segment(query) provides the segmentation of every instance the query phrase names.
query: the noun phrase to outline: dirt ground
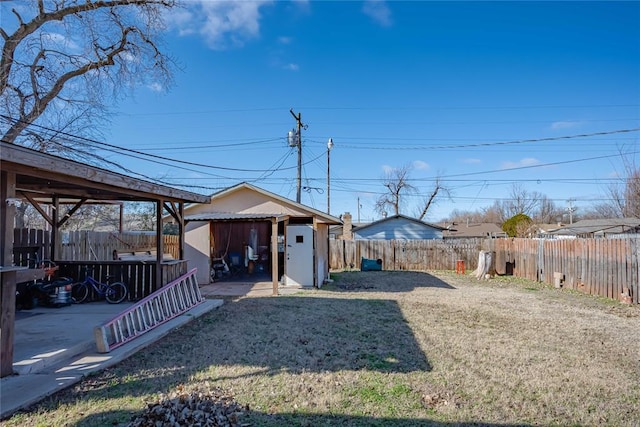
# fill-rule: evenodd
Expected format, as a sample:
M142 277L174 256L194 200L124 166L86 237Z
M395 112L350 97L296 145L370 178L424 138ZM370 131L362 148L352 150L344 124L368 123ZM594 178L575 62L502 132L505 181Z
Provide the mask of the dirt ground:
M250 426L315 425L367 426L464 425L584 425L640 426L640 308L509 277L480 280L451 272L332 272L333 285L288 296L228 299L221 308L197 320L113 368L88 378L83 382L2 423L7 426L66 425L79 426L124 425L160 394L186 388L216 387L225 390L247 409L240 422Z

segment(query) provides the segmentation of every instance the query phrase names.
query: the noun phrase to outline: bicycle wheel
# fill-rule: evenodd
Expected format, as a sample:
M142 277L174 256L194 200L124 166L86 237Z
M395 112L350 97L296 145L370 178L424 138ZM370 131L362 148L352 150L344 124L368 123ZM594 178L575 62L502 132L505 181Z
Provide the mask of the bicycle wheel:
M84 283L80 282L72 285L71 293L72 297L76 303L82 303L86 301L88 297L89 293L88 286Z
M107 301L112 304L116 304L120 303L125 300L128 294L128 290L126 284L122 282L116 282L109 285L106 291L105 297Z

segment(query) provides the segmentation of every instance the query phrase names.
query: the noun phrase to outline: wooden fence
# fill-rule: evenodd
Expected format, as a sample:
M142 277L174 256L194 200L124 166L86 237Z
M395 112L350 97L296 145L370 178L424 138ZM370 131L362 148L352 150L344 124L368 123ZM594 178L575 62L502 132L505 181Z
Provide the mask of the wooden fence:
M88 267L93 277L104 282L107 276L113 276L113 281L121 280L127 283L129 288L129 299L133 301L143 298L187 272L186 261L179 261L179 236L169 235L163 236L164 252L172 255L177 260L163 261L161 266L162 274L161 280L156 280L155 261L113 261L113 250L124 251L144 250L155 248L156 236L133 233L122 233L82 231L78 232L63 233L56 262L61 267L58 274L80 280L84 278L86 268ZM47 259L51 251L51 233L43 230L27 229L14 229L14 242L13 260L15 265L34 267L35 260Z
M147 234L102 232L85 231L63 232L61 245L58 257L61 260L92 261L113 260L113 250L120 251L118 252L152 249L156 247L156 236ZM163 235L164 252L172 255L174 259L179 259L179 236L173 235Z
M70 261L108 261L113 260L113 250L121 252L129 251L155 249L156 243L156 236L147 234L83 231L61 232L61 240L57 254L57 261L63 260ZM51 235L49 231L30 229L14 229L14 265L28 265L27 258L33 258L42 259L47 258L50 253ZM171 254L174 259L179 259L179 236L173 235L163 235L164 253Z
M383 270L451 270L455 268L456 261L463 260L468 268L476 268L479 250L485 250L485 239L467 239L454 242L441 240L330 240L330 269L339 270L360 269L361 258L372 259L381 259Z
M626 294L630 294L633 303L638 304L640 295L640 281L639 254L640 238L616 238L614 239L563 239L559 240L505 239L497 239L487 242L487 248L496 252L496 270L498 274L509 273L510 267L514 276L547 283L554 283L554 272L562 276L564 288L579 290L589 294L620 300Z
M562 287L579 290L586 293L621 300L626 292L635 304L639 304L640 286L639 238L621 239L569 239L563 240L525 239L466 239L444 240L382 240L378 241L366 240L347 241L343 240L330 240L330 269L335 270L359 269L362 258L381 259L383 270L455 270L457 261L463 260L467 271L477 269L479 250L495 252L495 268L498 273L554 284L554 273L560 274L563 279Z

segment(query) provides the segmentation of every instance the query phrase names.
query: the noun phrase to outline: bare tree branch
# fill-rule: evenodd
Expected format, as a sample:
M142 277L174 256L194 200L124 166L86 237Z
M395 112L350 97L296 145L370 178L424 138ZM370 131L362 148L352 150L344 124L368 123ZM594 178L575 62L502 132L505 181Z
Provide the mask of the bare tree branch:
M409 164L402 167L388 171L383 179L383 184L387 190L387 192L379 197L375 206L375 210L382 215L386 215L388 207L392 209L395 215L400 214L401 200L401 196L406 193L413 193L417 190L408 181L410 172L412 168Z
M168 83L171 78L170 67L171 61L158 47L158 32L162 27L160 10L174 7L177 0L57 0L49 2L38 0L28 20L14 10L18 26L10 35L2 28L4 43L0 60L0 111L12 119L4 129L0 128L3 141L12 142L24 137L32 138L36 132L24 132L31 124L49 115L56 117L54 110L64 110L65 114L58 114L58 120L65 118L70 123L95 123L96 116L106 110L103 92L109 86L115 91L129 82L161 79ZM73 114L82 114L86 117L80 122ZM64 127L66 123L56 122L54 128ZM37 144L47 147L41 138ZM66 34L60 34L60 29L66 30Z
M418 218L419 220L423 220L427 213L430 207L436 203L436 198L439 193L445 193L446 196L450 198L451 194L449 189L442 184L440 177L437 177L430 195L425 199L423 203L423 207Z

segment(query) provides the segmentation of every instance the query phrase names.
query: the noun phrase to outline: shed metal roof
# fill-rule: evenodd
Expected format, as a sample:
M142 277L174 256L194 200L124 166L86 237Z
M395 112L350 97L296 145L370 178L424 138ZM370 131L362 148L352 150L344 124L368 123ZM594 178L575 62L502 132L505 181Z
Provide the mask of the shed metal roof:
M209 212L205 213L184 216L185 221L255 221L275 219L279 221L286 219L287 215L262 213L240 213L218 212Z

